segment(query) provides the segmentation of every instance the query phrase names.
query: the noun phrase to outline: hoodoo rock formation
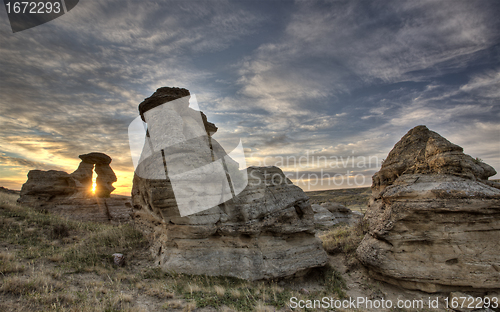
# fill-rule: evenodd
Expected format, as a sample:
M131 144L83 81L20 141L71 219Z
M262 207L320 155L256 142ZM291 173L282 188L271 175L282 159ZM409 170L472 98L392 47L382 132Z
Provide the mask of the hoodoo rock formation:
M115 189L111 184L117 180L116 176L110 166L111 158L105 154L95 152L78 156L82 161L76 171L70 174L63 171L49 170L51 171L33 170L29 171L27 181L22 187L20 194L19 202L37 209L42 209L65 216L71 219L82 221L111 222L126 222L130 220L131 203L125 198L109 198L111 193ZM92 180L94 168L97 174L95 196L92 193Z
M463 153L463 149L423 126L417 126L408 132L394 147L378 172L373 176L372 195L365 218L369 225L369 230L357 250L359 259L369 270L373 277L409 289L417 289L429 292L456 290L500 290L500 184L486 180L497 173L492 167Z
M208 122L205 115L188 107L189 90L176 88L160 88L139 106L140 115L148 124L147 140L134 177L132 195L135 225L145 233L152 241L151 251L159 265L166 270L181 273L231 276L252 280L266 279L293 275L326 264L327 256L319 240L314 235L314 213L304 192L296 186L276 167L251 167L240 171L236 162L230 158L212 136L217 130L214 124ZM159 115L151 114L151 110L163 104L172 106L161 113L169 122L162 131L154 136L155 127L150 125L158 121ZM182 213L198 205L195 196L201 196L210 200L217 197L221 199L217 204L194 213ZM209 183L219 179L210 168L211 163L219 163L223 169L221 183ZM155 138L168 135L168 147L159 146L161 152L154 152ZM191 183L180 192L178 176L183 174ZM153 176L159 172L165 174L164 178ZM185 201L191 197L194 201Z
M88 154L80 155L79 157L82 161L76 171L71 174L79 183L78 186L79 191L85 193L90 192L92 184L93 169L97 173L95 194L99 197L109 197L112 191L115 189L112 184L117 181L116 176L110 166L112 160L107 154L93 152Z

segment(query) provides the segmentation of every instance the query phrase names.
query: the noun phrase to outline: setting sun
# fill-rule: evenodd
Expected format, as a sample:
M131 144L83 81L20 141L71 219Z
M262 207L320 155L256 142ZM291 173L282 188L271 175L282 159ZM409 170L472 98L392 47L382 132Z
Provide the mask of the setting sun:
M92 191L91 189L92 194L95 194L96 188L96 176L94 173L92 180Z

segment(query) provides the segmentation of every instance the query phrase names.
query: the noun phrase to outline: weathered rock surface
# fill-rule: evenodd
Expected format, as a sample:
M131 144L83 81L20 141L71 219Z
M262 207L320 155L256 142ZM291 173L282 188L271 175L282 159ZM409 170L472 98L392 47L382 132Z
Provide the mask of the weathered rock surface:
M428 292L459 290L488 290L500 288L500 191L497 183L484 180L496 173L492 167L464 154L461 147L451 143L439 135L423 126L418 126L410 131L396 144L379 172L374 175L370 203L365 217L370 229L357 250L358 257L375 278L410 289L418 289Z
M46 202L41 201L32 206L38 210L44 210L67 218L73 220L88 222L95 222L119 224L131 221L132 205L128 196L114 196L110 198L101 198L94 196L90 197L84 198L59 198Z
M86 221L123 223L130 220L131 204L127 197L119 197L109 198L111 193L114 188L111 184L116 181L116 177L110 166L111 158L103 153L92 153L79 156L82 161L76 171L70 174L63 171L49 170L51 171L31 170L28 174L28 180L22 187L18 201L23 204L38 209L58 214L75 220ZM96 196L91 193L94 164L98 175L96 183Z
M335 220L335 216L327 209L317 204L312 204L311 207L314 213L314 218L315 228L317 229L328 228L338 223L339 222Z
M96 188L95 192L98 197L109 197L112 191L116 189L111 185L118 180L110 166L107 164L95 164L95 171L97 175L96 182Z
M340 223L351 224L358 222L363 218L363 214L356 211L351 211L350 209L339 203L331 202L327 202L320 205L315 204L311 205L314 213L315 227L318 229L327 228Z
M86 196L91 194L92 186L92 180L94 167L94 163L89 163L82 161L77 169L70 175L75 181L75 185L78 192ZM28 179L29 182L29 176Z
M63 171L49 170L50 171L32 170L28 174L28 180L22 187L20 195L21 195L21 200L26 203L32 201L47 201L59 196L70 196L77 193L76 181L71 177L71 175Z
M192 274L224 275L253 280L266 279L291 275L305 269L325 265L327 258L319 240L314 237L314 214L306 196L300 188L291 184L278 167L263 168L251 167L248 169L249 183L246 189L235 198L208 210L181 218L175 210L175 198L167 182L154 181L142 179L136 176L134 180L133 201L136 210L134 216L135 224L155 238L152 251L163 269ZM276 179L279 174L283 179ZM273 175L275 179L268 179Z
M363 218L363 214L360 212L352 210L339 203L333 202L325 202L320 205L325 208L333 214L338 223L343 223L352 224L358 222Z
M163 149L161 154L152 154L141 162L134 177L132 195L134 210L134 224L145 233L152 243L151 251L159 265L166 270L181 273L231 276L252 280L265 279L288 276L310 268L324 265L328 259L319 239L314 236L314 214L305 194L299 187L293 185L278 167L252 167L240 172L237 163L227 156L225 150L210 136L218 129L204 118L201 125L185 111L178 114L170 114L179 127L175 128L170 121L168 131L160 132L174 137L174 143ZM171 99L179 102L178 93L185 96L187 90L175 88L160 88L140 105L140 113L145 119L154 118L148 110L167 102ZM203 195L208 199L223 197L222 203L192 214L181 216L179 202L193 197L200 190L204 190ZM221 162L224 168L222 174L227 181L221 184L209 184L218 176L202 170L215 162ZM179 181L172 181L172 176L183 174L192 180L188 192L183 193L175 192L173 185ZM187 97L175 105L175 110L186 109ZM152 178L154 174L166 172L166 179ZM243 178L245 172L249 182L245 188ZM155 129L148 124L149 135ZM151 136L152 146L155 138ZM240 193L234 197L230 195Z
M494 182L487 181L488 177L495 175L496 171L490 166L463 153L463 148L450 142L435 132L431 131L424 126L417 126L409 131L393 148L384 162L380 171L373 176L372 190L381 191L387 186L391 185L397 178L403 174L445 174L457 176L471 180L480 180L484 183L494 186ZM496 186L500 186L497 182Z

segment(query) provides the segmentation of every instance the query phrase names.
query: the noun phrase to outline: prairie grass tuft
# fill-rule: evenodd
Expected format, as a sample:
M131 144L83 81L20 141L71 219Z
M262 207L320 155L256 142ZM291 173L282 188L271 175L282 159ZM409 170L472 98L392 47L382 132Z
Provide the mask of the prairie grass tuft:
M324 249L330 254L343 253L348 256L354 256L356 250L367 231L367 226L364 221L362 221L351 226L347 225L340 225L320 235L319 237L322 241Z
M347 287L346 283L341 274L332 267L328 265L325 267L324 278L324 284L325 288L328 293L335 293L342 300L346 295L346 291Z

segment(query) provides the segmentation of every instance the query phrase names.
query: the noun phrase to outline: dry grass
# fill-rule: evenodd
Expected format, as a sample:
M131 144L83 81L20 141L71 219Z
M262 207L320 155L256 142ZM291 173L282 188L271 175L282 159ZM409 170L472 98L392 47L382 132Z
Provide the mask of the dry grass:
M258 301L255 307L255 311L258 312L273 312L275 311L274 307L266 305L264 302L260 301Z
M215 286L214 287L215 293L219 296L224 296L226 291L224 287L217 285Z
M0 252L0 302L8 302L9 298L23 298L22 305L13 300L14 310L39 311L53 310L64 311L73 311L76 305L79 311L103 311L108 310L133 311L134 296L124 289L123 281L130 279L141 279L134 274L122 272L113 266L109 258L113 252L130 253L146 245L141 234L128 225L117 226L69 221L54 215L38 212L32 209L20 206L16 202L18 195L0 193L0 241L10 250ZM79 274L91 275L92 283L80 280Z
M5 274L22 272L25 270L25 266L17 262L14 254L9 252L0 252L0 274L5 275Z
M230 289L229 292L232 297L236 298L240 298L241 296L241 292L237 289Z
M212 307L217 310L238 311L265 311L284 310L292 296L304 299L332 294L332 290L325 286L323 290L313 291L307 295L301 294L287 286L283 287L273 282L250 282L234 278L224 277L194 276L164 272L160 269L136 264L141 263L153 264L148 255L147 245L141 234L128 225L115 226L106 224L85 223L65 220L57 216L38 212L16 204L17 195L0 194L0 242L9 248L0 252L0 311L126 311L163 310L193 311L199 308ZM127 256L127 264L123 267L114 267L111 255L117 251ZM338 285L338 278L330 273L324 273L325 284Z
M147 296L155 297L159 299L171 299L175 297L174 293L168 290L164 282L153 282L146 286L145 290L145 294L149 295Z
M122 292L120 295L120 299L121 301L129 303L133 301L134 298L133 295L130 294L126 294Z
M192 296L193 292L197 292L202 291L202 289L198 284L194 284L190 283L187 286L188 290Z
M356 249L366 233L366 224L362 221L352 226L346 225L340 225L320 235L319 237L322 241L324 249L330 254L343 253L349 256L354 255Z
M185 306L184 307L183 312L190 312L196 309L196 303L194 302L187 302Z
M10 194L2 192L0 192L0 206L7 208L14 208L18 207L17 202L18 197L19 199L19 195L14 194Z
M221 312L234 312L238 310L235 310L227 306L222 306L220 309Z
M63 289L63 283L59 281L53 279L50 275L44 274L37 274L32 276L26 277L14 276L10 276L3 279L2 284L0 288L0 292L12 294L17 295L28 295L37 293L41 293L46 294L55 292L59 291Z
M179 309L184 307L184 302L181 300L172 300L174 301L170 301L166 303L165 303L163 307L166 309Z

